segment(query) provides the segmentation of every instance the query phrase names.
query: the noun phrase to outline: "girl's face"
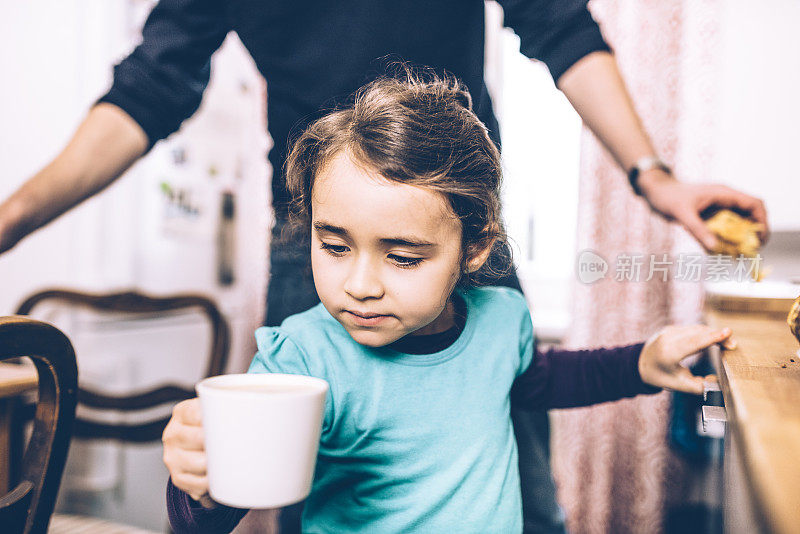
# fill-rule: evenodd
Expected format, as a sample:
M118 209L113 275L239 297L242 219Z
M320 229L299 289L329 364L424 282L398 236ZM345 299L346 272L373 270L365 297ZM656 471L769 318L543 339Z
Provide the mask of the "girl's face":
M410 333L427 334L443 331L453 325L453 312L449 297L460 275L461 245L461 224L442 194L418 187L393 182L354 164L346 153L340 153L318 174L312 193L311 259L315 285L322 304L347 330L357 343L374 347L386 345Z

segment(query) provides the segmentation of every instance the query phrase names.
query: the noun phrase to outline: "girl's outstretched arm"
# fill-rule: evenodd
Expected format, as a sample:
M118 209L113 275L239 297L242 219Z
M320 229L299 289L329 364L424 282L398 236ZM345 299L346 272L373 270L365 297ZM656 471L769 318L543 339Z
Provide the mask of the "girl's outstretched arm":
M551 349L543 352L537 350L528 369L517 378L511 392L513 404L527 409L546 409L580 407L637 395L658 392L660 388L651 387L643 382L638 372L638 362L644 343L633 345L600 349L575 351Z
M698 395L703 394L703 380L717 380L713 374L707 377L694 376L680 364L682 360L713 345L719 344L730 351L736 348L736 342L731 338L732 332L730 328L717 329L700 324L685 326L667 326L653 336L646 342L638 363L638 371L643 380L650 385Z
M702 394L704 377L693 376L680 362L687 357L715 344L722 344L729 349L734 347L729 329L715 330L703 325L665 327L645 343L619 347L574 351L551 349L545 352L537 351L529 368L516 379L511 394L515 403L528 409L570 408L600 403L640 394L657 393L662 387L690 393Z
M249 510L230 507L218 504L212 508L207 508L195 501L185 492L174 486L170 478L167 486L166 495L168 515L170 524L175 534L192 533L226 534L231 532Z

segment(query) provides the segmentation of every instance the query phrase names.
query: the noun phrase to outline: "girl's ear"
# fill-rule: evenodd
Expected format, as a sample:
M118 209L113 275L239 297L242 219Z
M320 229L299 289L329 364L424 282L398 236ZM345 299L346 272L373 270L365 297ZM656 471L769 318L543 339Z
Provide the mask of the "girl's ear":
M495 236L490 239L486 240L471 247L465 265L465 271L468 273L472 273L477 271L485 264L489 257L496 241Z

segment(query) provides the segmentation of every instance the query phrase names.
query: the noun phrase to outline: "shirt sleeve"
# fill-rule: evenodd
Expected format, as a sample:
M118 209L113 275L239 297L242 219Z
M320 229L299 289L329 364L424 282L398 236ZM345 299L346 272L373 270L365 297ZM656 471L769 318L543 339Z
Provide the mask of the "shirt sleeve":
M531 314L527 306L525 299L520 295L520 299L523 303L522 307L524 311L522 313L521 318L519 342L520 358L521 365L518 370L517 378L527 369L531 366L532 359L535 353L536 342L533 329Z
M201 532L205 534L226 534L232 531L246 514L249 510L230 507L220 504L212 509L206 509L187 494L175 486L170 479L167 485L166 494L168 517L172 531L176 534L195 534Z
M570 408L600 403L643 394L657 393L662 390L643 382L638 371L638 360L644 343L633 345L592 350L571 351L551 349L545 352L536 351L530 366L517 379L512 387L511 398L515 405L528 409Z
M97 101L114 104L123 110L139 124L148 136L149 148L178 129L183 121L197 110L210 76L210 57L221 44L230 29L227 20L223 2L218 0L160 0L148 17L142 31L142 40L132 53L115 66L112 87Z
M256 330L256 339L258 350L249 368L247 373L277 373L303 375L323 379L329 383L329 388L325 403L325 411L322 432L324 436L333 424L334 416L333 399L335 382L332 372L321 358L304 350L279 327L262 327Z
M504 25L512 29L520 38L520 51L528 57L540 60L546 64L554 80L556 81L578 60L594 51L610 51L610 47L604 39L597 24L592 17L588 9L586 0L498 0L504 11Z

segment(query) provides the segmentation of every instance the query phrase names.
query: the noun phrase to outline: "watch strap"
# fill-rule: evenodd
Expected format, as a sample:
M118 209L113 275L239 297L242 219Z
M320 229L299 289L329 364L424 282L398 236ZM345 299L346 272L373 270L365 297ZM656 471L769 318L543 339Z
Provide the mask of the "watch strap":
M642 192L638 184L638 180L641 173L658 168L671 175L673 170L662 160L656 156L645 156L636 161L627 173L629 182L635 194L641 196Z

